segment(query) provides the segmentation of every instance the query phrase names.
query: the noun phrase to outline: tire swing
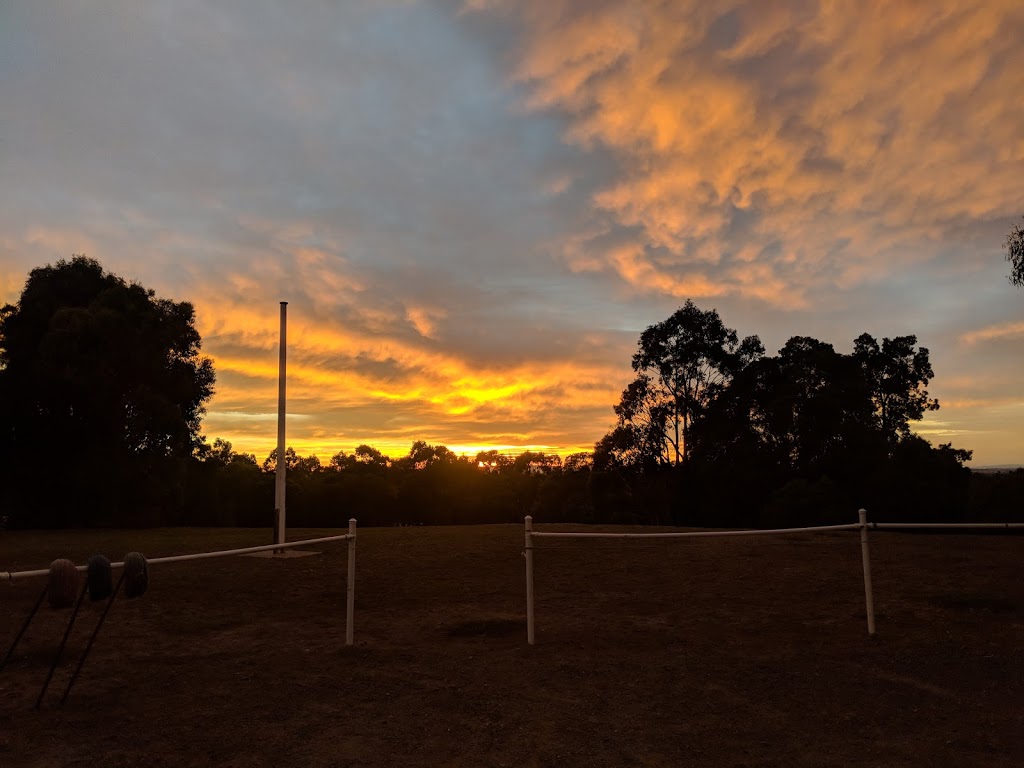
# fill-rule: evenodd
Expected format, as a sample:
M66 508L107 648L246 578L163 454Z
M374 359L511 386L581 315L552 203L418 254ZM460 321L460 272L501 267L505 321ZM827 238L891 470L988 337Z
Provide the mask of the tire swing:
M147 560L141 553L132 552L125 555L124 566L125 594L127 598L132 599L143 596L148 589L149 581Z
M4 667L12 656L17 646L33 620L42 604L43 600L47 599L51 608L58 609L74 604L78 589L78 570L71 560L60 558L51 562L47 581L28 615L0 664L0 670Z
M37 711L41 706L43 699L64 651L88 587L88 581L78 590L79 578L78 571L73 561L61 558L53 561L50 566L46 592L50 606L56 609L68 607L73 604L74 608L35 705Z
M107 558L97 555L89 560L87 578L91 599L95 601L107 598L105 607L60 700L61 706L65 703L78 677L112 605L123 585L127 599L139 598L148 591L149 582L148 571L148 563L144 555L138 552L131 552L125 555L122 573L116 585L111 588L111 565Z
M94 555L88 559L86 572L88 592L91 601L96 602L107 598L113 593L112 568L109 559L102 555Z
M61 558L51 561L47 585L47 596L50 607L56 609L66 608L74 603L78 594L79 573L73 561Z

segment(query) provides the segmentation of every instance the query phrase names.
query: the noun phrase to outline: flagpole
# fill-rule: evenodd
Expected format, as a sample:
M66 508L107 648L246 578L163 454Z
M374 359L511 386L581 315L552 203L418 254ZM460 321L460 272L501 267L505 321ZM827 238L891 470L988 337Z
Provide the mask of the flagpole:
M286 409L286 364L287 342L287 301L280 301L279 383L278 406L277 455L275 485L275 521L274 544L283 544L286 540L286 501L285 497L286 481L285 443Z

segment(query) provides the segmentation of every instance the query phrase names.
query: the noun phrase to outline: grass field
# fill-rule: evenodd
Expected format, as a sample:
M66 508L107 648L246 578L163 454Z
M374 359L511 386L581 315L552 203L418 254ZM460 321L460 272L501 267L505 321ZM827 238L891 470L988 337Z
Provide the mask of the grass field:
M86 604L42 711L32 708L70 612L43 609L0 678L0 766L32 766L841 766L1024 766L1024 538L1003 536L871 534L879 634L867 636L857 532L673 541L537 540L537 645L526 645L521 526L363 529L358 536L355 647L344 648L345 544L322 544L320 556L289 559L229 558L153 566L149 594L135 601L118 600L66 706L55 706L101 608ZM268 543L269 529L166 529L152 530L0 533L0 570L41 568L60 555L82 562L96 551L118 560L130 549L157 556ZM0 585L0 652L5 652L42 585L41 579ZM290 531L290 540L336 533L320 529Z

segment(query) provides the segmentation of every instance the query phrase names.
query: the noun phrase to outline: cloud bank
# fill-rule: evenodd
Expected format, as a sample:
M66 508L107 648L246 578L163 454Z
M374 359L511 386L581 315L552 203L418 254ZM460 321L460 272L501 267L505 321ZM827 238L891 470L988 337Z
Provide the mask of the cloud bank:
M396 456L417 438L472 452L479 446L584 451L608 429L639 333L690 297L745 334L760 333L771 350L793 334L815 335L842 348L865 329L879 336L915 333L931 349L937 377L930 390L948 405L925 426L930 438L976 449L976 464L1024 461L1020 295L1006 283L999 245L1024 208L1024 102L1014 96L1024 65L1024 11L1017 2L780 3L492 1L471 2L227 3L186 12L168 2L106 4L101 12L80 6L7 5L0 12L0 299L14 301L29 268L82 252L171 298L191 300L220 381L203 430L263 457L275 443L277 301L289 300L291 444L324 457L366 441Z

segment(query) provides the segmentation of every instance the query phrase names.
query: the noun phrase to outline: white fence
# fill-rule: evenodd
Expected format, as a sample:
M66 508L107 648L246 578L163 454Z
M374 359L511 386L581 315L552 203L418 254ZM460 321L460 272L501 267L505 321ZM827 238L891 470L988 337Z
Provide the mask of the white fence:
M266 545L173 556L150 558L146 561L148 565L182 562L296 548L302 546L344 540L348 541L346 611L346 646L352 646L354 641L355 558L356 554L356 519L350 519L347 534ZM0 571L0 581L13 582L19 580L50 575L49 569L32 570L12 572ZM124 562L113 562L111 568L123 568ZM87 571L87 566L76 566L79 572Z
M875 620L868 532L872 529L976 529L999 528L1011 529L1024 528L1024 523L871 523L866 520L866 510L862 509L858 512L859 522L848 524L794 528L709 531L696 531L661 533L599 533L577 532L545 532L533 530L533 520L530 515L525 518L526 599L528 644L535 645L534 578L533 568L534 540L539 538L588 539L600 538L625 539L654 538L681 538L755 536L816 532L860 530L860 537L867 627L869 635L875 635Z

